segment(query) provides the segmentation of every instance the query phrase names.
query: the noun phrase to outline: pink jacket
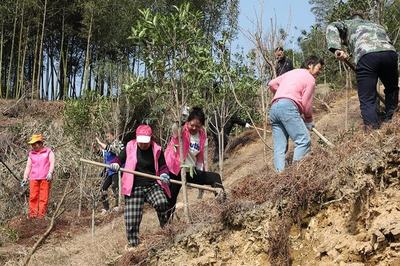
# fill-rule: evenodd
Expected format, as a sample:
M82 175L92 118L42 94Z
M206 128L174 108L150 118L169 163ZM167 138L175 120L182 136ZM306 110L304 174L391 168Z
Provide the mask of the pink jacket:
M181 169L180 162L179 142L178 137L172 136L170 141L165 151L165 158L169 171L175 175L178 175ZM182 131L183 151L183 159L185 160L187 156L189 150L190 138L190 134L187 123L183 127ZM205 131L202 127L199 132L200 144L200 152L197 156L197 164L204 164L204 148L207 136Z
M32 163L31 169L29 173L29 176L30 180L41 180L46 179L46 177L49 171L50 167L50 161L49 157L52 152L51 148L45 147L44 148L38 151L34 151L34 150L30 151L28 155Z
M281 98L287 98L292 100L296 104L299 109L300 113L304 115L304 122L312 122L312 110L313 96L315 89L315 78L310 74L308 70L304 69L296 69L285 73L270 81L268 85L269 85L271 91L275 94L272 103Z
M126 152L127 155L124 169L136 170L137 160L137 144L136 140L132 140L127 143ZM134 182L134 175L129 173L124 172L122 176L121 185L122 194L130 197ZM168 173L167 167L160 167L158 164L158 160L162 151L160 146L153 141L152 144L152 149L153 151L156 174L158 176L163 173ZM158 180L156 182L162 187L166 194L170 199L171 193L168 185Z

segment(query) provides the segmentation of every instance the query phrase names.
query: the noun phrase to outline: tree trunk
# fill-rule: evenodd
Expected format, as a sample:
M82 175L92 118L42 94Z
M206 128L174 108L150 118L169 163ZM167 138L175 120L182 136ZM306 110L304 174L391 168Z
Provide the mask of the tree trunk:
M49 58L50 59L51 71L50 75L50 79L51 85L50 83L51 89L51 100L54 100L55 98L54 93L55 95L54 84L54 76L55 72L53 56L52 54Z
M21 56L22 42L23 33L24 21L24 10L25 4L24 6L24 1L22 1L21 21L20 26L20 32L19 37L18 48L17 67L16 72L15 77L16 75L15 91L15 98L19 98L20 94L21 87L20 86L20 77L18 73L20 72L20 68L24 68L23 63L21 66L21 60L22 54Z
M65 99L64 98L65 93L64 86L66 76L64 70L64 60L65 56L64 49L65 27L65 9L63 9L62 18L61 40L60 49L60 53L59 72L59 87L58 98L61 100Z
M184 204L184 212L186 220L189 224L191 221L189 209L189 206L187 190L187 185L186 170L187 169L183 168L181 170L181 180L183 184L182 187L183 198ZM181 133L181 127L179 127L178 134L179 145L180 155L180 164L182 165L184 164L183 151L183 143Z
M83 182L84 178L83 177L84 167L83 163L81 163L80 167L80 171L79 180L80 178L79 185L79 190L78 207L78 217L82 216L81 215L82 206L83 190ZM83 146L82 148L82 155L83 153Z
M112 67L110 64L109 69L110 67L109 77L109 81L107 85L107 95L111 95L112 91L112 85L113 87L112 80Z
M23 95L23 97L26 97L26 93L24 84L25 78L25 62L28 45L28 43L29 25L26 30L25 42L23 54L22 59L22 66L20 72L20 76L19 81L20 79L20 84L19 86L21 91L21 95Z
M31 98L34 99L36 91L36 78L37 66L37 62L38 58L37 57L39 41L39 34L40 30L39 28L40 22L38 22L38 28L36 36L35 47L35 49L33 55L33 63L32 80L32 85Z
M68 73L68 59L67 55L68 53L67 48L68 50L68 46L67 44L66 49L64 52L63 59L63 79L64 79L62 83L64 85L60 88L63 90L63 99L69 96L69 89L70 79Z
M263 119L263 127L264 131L263 132L263 138L265 142L267 138L267 132L268 114L267 105L268 101L264 87L261 84L260 88L261 94L261 99ZM267 147L268 146L264 145L263 150L263 157L265 163L267 160L268 152Z
M43 85L41 87L41 92L40 94L42 95L42 99L46 98L44 97L45 93L45 89L44 91L45 86L44 86L46 81L44 76L44 72L42 68L41 71L37 74L39 74L39 78L41 79L41 82L38 83Z
M49 58L50 48L48 48L46 54L45 59L46 57L46 70L45 77L46 75L45 82L42 86L44 91L44 94L41 95L45 95L44 99L48 100L50 99L49 96L50 96L49 91L50 75L49 71L50 67L50 62ZM44 72L43 75L44 77Z
M187 187L186 170L185 168L181 168L180 174L181 172L182 189L184 205L184 212L186 220L189 224L191 221L189 209L189 204L188 200ZM183 151L183 147L182 132L182 128L183 127L179 126L178 133L179 148L180 154L180 165L184 165ZM176 103L178 118L181 117L182 113L179 102L179 98L177 89L175 89L175 93Z
M7 79L6 86L7 86L6 93L6 98L8 98L8 97L11 92L11 75L13 59L14 49L15 38L17 21L18 9L18 3L19 1L17 0L16 3L15 10L15 14L13 26L13 30L11 47L10 52L10 58L9 62Z
M37 85L36 83L37 89L37 95L36 95L39 100L40 96L40 78L42 74L41 72L43 51L43 45L45 26L46 21L47 5L47 0L45 0L44 5L43 16L42 27L40 43L39 50L38 64L38 68Z
M90 45L92 28L94 12L92 7L91 12L91 13L89 25L89 29L87 39L87 45L86 50L85 61L83 77L83 91L85 92L88 88L88 81L89 75L88 71L89 65ZM82 91L82 87L81 90ZM82 92L80 93L82 94Z
M4 35L4 23L2 23L1 29L0 46L0 98L4 97L3 96L2 84L3 84L2 78L2 74L3 68L2 66L3 62L3 53Z
M221 179L223 178L223 174L224 158L224 138L224 129L222 126L221 129L218 135L219 149L219 160L218 164L219 168L219 173L221 177Z

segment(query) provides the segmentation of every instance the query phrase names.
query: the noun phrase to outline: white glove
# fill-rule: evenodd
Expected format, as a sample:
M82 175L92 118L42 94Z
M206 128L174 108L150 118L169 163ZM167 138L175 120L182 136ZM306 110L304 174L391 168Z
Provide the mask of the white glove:
M52 179L52 173L49 172L46 177L46 179L47 181L51 181Z
M120 167L121 166L117 163L112 163L110 166L111 169L116 172L119 171Z
M162 183L163 181L163 183L168 185L170 182L170 177L167 173L163 173L160 175L161 181Z
M189 107L185 105L185 106L182 107L182 115L186 117L190 116L189 115L189 110L190 108Z
M23 187L26 185L27 185L28 181L23 179L22 181L21 179L20 186Z
M246 123L245 126L245 128L250 128L252 126L248 123Z
M314 123L313 122L309 122L307 123L306 121L305 125L308 130L312 130L313 127L314 129Z
M185 105L185 106L182 107L181 111L181 115L180 122L182 123L186 122L187 119L189 115L189 107Z

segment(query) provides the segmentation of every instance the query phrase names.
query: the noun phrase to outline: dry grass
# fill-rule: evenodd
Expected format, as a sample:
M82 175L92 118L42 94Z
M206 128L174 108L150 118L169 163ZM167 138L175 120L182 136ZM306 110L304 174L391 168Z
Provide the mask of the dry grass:
M312 156L308 156L298 164L290 167L283 174L276 174L266 167L259 177L248 178L240 183L232 190L233 198L238 202L253 202L257 204L270 203L279 215L274 218L268 234L270 262L274 265L289 265L290 261L288 237L291 225L301 220L304 215L319 211L325 202L332 201L342 198L349 200L357 198L362 192L363 196L373 193L375 189L387 186L394 182L399 182L400 153L398 149L400 142L398 131L400 125L400 121L397 117L392 123L385 125L379 130L366 133L358 132L346 138L333 150L329 151L319 147L313 147ZM236 213L238 209L230 208L223 214L228 218ZM373 184L369 177L373 176Z
M158 235L145 236L147 244L143 246L149 251L155 247L160 250L168 247L172 241L201 230L212 224L222 223L227 230L240 230L247 226L243 222L249 213L253 213L259 207L270 209L270 216L262 219L269 219L269 227L266 238L268 243L264 243L267 247L269 257L271 265L291 265L290 254L289 232L294 223L301 223L303 218L315 214L327 204L337 202L342 199L352 201L361 195L372 194L383 183L383 187L399 180L400 153L398 149L400 142L398 131L400 120L396 118L390 125L384 125L381 130L366 133L362 132L352 132L345 135L335 149L329 150L324 147L315 145L312 154L299 163L288 168L284 173L276 174L272 169L265 167L258 176L247 177L237 184L232 190L228 201L221 205L217 204L212 200L192 206L193 224L189 225L175 221ZM137 262L145 254L140 252L135 257L130 259L130 263Z
M261 218L270 220L266 243L271 265L290 265L289 242L289 232L292 224L301 221L303 217L317 212L327 204L338 202L342 200L352 201L361 195L373 193L376 189L382 189L400 180L400 133L400 120L397 116L392 123L384 126L379 130L367 133L355 131L340 132L336 139L337 146L332 151L314 144L312 154L297 164L290 167L282 174L276 174L266 165L259 174L244 178L232 188L228 201L222 204L216 203L214 199L206 200L191 206L193 224L187 224L182 220L177 220L163 229L147 231L141 235L142 244L136 252L123 254L119 259L111 259L119 265L145 264L159 251L170 247L171 243L196 231L200 231L212 224L223 224L227 230L244 228L243 218L256 208L268 208L270 216ZM18 123L12 126L12 130L2 132L0 139L6 141L7 151L1 150L9 164L13 164L26 156L26 149L16 148L24 145L26 138L37 128L53 132L48 144L53 144L66 140L60 126L53 123L46 124L26 123L23 129ZM59 189L66 178L73 178L78 183L79 164L69 158L75 158L79 152L69 148L60 148L57 154L60 163L56 171L60 178L54 182L52 198L56 201L59 196ZM59 228L54 231L56 237L62 238L61 231L68 227L70 233L74 223L78 227L87 227L89 223L89 212L80 222L75 219L76 213L65 213L71 217L71 221L60 219ZM8 188L4 198L0 197L0 211L4 204L18 188L13 186L13 178L2 171L1 178ZM237 140L231 151L255 139L253 131L250 131ZM68 210L77 208L77 194L71 196L66 205ZM96 219L96 224L108 223L116 217L108 217L101 220ZM114 243L122 241L120 236L114 236ZM25 166L23 164L15 171L20 174ZM95 255L98 243L92 247ZM22 206L22 202L10 207ZM98 171L94 170L89 174L93 175ZM103 254L110 251L104 248ZM323 100L330 103L330 99ZM15 216L14 212L8 214Z

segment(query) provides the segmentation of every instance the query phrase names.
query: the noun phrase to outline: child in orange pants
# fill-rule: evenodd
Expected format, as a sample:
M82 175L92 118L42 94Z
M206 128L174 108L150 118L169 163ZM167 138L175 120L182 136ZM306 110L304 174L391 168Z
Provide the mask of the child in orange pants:
M50 148L44 147L43 143L44 139L40 133L36 135L32 135L31 140L27 143L32 145L32 149L29 153L26 168L24 173L24 177L21 183L22 186L27 183L28 178L30 182L29 211L29 218L43 218L45 215L47 210L48 200L52 176L54 170L55 158L54 154Z

